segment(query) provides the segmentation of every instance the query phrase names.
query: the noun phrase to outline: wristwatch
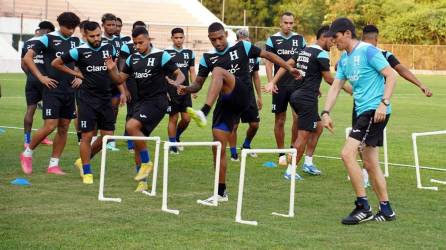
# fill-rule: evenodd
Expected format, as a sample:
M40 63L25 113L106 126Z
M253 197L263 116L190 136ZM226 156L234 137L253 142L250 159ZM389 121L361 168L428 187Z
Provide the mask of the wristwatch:
M384 97L381 101L387 108L390 104L390 100L385 98Z
M322 111L320 116L322 117L324 114L328 114L329 116L330 112L326 110L324 110Z

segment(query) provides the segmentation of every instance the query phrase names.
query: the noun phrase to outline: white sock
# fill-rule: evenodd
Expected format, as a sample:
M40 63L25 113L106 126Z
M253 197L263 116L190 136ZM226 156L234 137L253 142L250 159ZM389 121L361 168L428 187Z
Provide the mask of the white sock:
M313 157L311 156L305 156L305 163L303 164L308 165L313 165Z
M291 164L289 164L286 171L286 174L290 175L291 173Z
M59 158L50 158L49 167L49 168L58 166L59 162Z
M23 153L24 156L27 157L32 157L33 152L34 151L30 149L29 146L28 146Z
M98 136L93 136L91 142L91 146L98 138Z
M369 181L369 177L368 173L366 169L362 169L363 178L364 182L368 182Z

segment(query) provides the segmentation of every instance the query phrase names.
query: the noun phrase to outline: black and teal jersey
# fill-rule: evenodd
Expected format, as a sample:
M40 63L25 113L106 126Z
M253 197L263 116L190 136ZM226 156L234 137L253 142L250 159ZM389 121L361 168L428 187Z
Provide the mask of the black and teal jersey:
M249 64L249 59L251 58L255 59L259 57L261 52L261 49L253 45L249 42L245 41L240 41L234 44L228 44L227 48L223 51L216 51L215 49L209 52L204 53L200 60L199 67L198 76L207 77L212 70L216 67L220 67L228 71L236 77L242 82L248 85L251 85L251 74Z
M78 98L83 101L92 103L93 102L110 101L111 97L111 86L114 84L111 79L104 60L110 57L114 60L116 57L116 50L112 45L108 44L101 45L99 48L93 48L87 43L84 44L71 50L62 56L62 61L65 63L70 63L74 62L81 72L85 79L83 80L78 93Z
M43 52L40 52L33 57L33 60L40 72L44 75L46 75L46 70L44 61ZM21 53L22 60L28 51L28 50L33 48L38 41L39 43L39 37L33 37L25 42L22 48ZM31 81L34 82L39 80L30 72L27 72L26 74L27 76L27 81L29 82Z
M301 99L306 102L316 102L318 93L322 79L322 72L326 71L330 71L330 61L328 52L324 50L318 45L315 44L308 46L297 54L293 55L293 59L296 63L296 67L299 71L302 77L298 85L299 95Z
M306 44L304 37L298 34L293 32L287 36L283 35L280 31L267 39L266 44L266 50L275 54L282 58L284 61L288 61L292 56L298 53L305 48ZM292 75L287 72L278 82L278 86L292 86L296 84L296 80ZM274 74L276 74L281 66L274 64Z
M38 42L34 46L31 50L34 50L36 54L42 53L46 71L47 76L58 81L57 87L53 89L44 88L45 90L56 93L60 93L73 92L73 88L71 88L71 84L74 78L73 76L66 74L55 69L51 66L51 62L58 57L60 57L66 53L71 49L77 47L80 43L79 38L75 37L66 37L62 35L59 31L55 31L47 34L40 37ZM65 65L69 67L69 68L74 69L74 63L69 63Z
M115 47L116 50L119 57L119 53L121 49L121 41L120 37L114 35L113 37L109 38L105 36L102 36L101 43L102 45L106 44L110 44Z
M121 44L121 47L126 44L132 41L132 38L129 36L121 36L123 35L119 36Z
M170 54L172 60L182 72L183 73L185 77L185 82L182 84L188 87L189 83L189 71L190 67L194 67L195 63L195 55L193 51L189 49L184 49L178 50L174 48L169 48L165 50L165 51Z
M165 77L171 74L178 69L175 63L171 60L171 56L167 52L155 48L151 48L150 52L144 56L139 53L131 54L127 59L122 72L134 78L136 82L137 86L138 100L141 101L147 100L152 98L167 94L167 82Z
M121 48L119 55L119 57L126 60L131 54L137 53L135 46L134 48L134 43L131 41L127 43L122 45Z

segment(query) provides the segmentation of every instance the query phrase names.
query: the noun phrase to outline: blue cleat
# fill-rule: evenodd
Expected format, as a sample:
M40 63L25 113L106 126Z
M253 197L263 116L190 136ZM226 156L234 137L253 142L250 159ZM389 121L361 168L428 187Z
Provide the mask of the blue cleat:
M312 165L303 164L302 168L303 172L307 173L311 175L321 175L321 171L319 169L318 170L314 164Z

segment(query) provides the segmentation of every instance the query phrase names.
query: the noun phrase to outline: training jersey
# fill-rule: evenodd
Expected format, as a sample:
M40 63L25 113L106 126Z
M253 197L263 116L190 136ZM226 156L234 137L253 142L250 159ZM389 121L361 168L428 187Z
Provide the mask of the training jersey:
M296 67L299 71L302 77L298 85L299 92L299 96L302 101L312 103L317 102L317 97L320 86L322 79L322 71L330 71L330 63L328 51L323 50L318 44L314 44L306 47L297 54L294 54L292 58L296 63Z
M266 44L266 50L275 54L282 58L284 61L288 61L292 56L296 54L300 51L305 48L306 44L304 37L298 34L293 32L287 36L283 35L280 31L267 39ZM296 80L289 72L285 72L287 73L278 81L278 86L296 86ZM280 66L274 63L274 74L276 74L280 68Z
M109 75L105 61L106 58L110 57L114 60L116 57L116 50L112 45L108 44L101 45L100 47L96 48L92 47L87 43L72 49L61 57L65 64L74 62L85 78L82 83L78 92L78 99L84 102L95 103L111 101L111 86L114 85Z
M165 51L170 54L171 58L171 59L182 72L183 73L185 77L185 82L181 85L189 86L189 71L190 67L194 67L195 65L195 55L193 51L189 49L184 49L178 50L175 48L169 48L165 50Z
M44 75L46 75L46 70L44 61L43 52L40 52L33 57L33 60L40 72ZM25 42L22 48L21 53L22 60L30 48L31 50L39 40L39 37L33 37ZM27 72L26 74L27 78L27 82L38 82L38 80L31 72Z
M253 59L260 57L261 49L253 45L249 42L245 41L240 41L234 44L228 44L227 48L223 51L218 51L214 50L204 53L200 60L198 74L198 76L207 77L212 70L216 67L220 67L228 71L241 81L242 83L247 85L251 85L251 75L249 65L249 58L255 58Z
M260 58L249 58L249 67L250 79L251 81L249 85L250 89L253 89L253 78L254 72L259 71L260 62Z
M71 49L77 47L80 43L79 38L75 37L66 37L62 35L59 31L55 31L44 35L40 37L38 42L34 46L32 49L34 50L36 54L43 54L43 58L45 66L46 71L41 73L47 73L47 76L58 81L57 88L44 88L44 90L53 93L57 93L62 94L75 92L71 85L71 84L74 79L74 77L57 70L51 66L51 62L58 57L60 57ZM70 63L65 65L74 70L74 63Z
M156 48L152 48L148 55L142 55L138 53L131 54L127 59L122 72L134 78L136 82L137 86L138 100L144 101L156 97L167 94L167 83L165 76L171 74L178 69L175 63L171 60L171 56L165 51Z
M380 103L384 94L385 81L384 77L380 72L389 65L382 52L371 44L359 42L358 43L351 53L343 52L339 61L336 74L336 79L347 80L351 83L353 90L353 94L355 105L355 110L358 116L367 111L372 110L376 110ZM391 108L390 105L387 109L387 114L391 114Z
M123 45L128 43L133 40L132 39L130 36L124 36L120 35L119 38L120 38L121 46L122 48L122 44Z
M121 40L119 36L115 36L114 34L111 38L109 38L103 35L101 40L102 44L103 45L108 43L115 47L115 48L117 52L117 56L119 56L119 53L121 49Z

